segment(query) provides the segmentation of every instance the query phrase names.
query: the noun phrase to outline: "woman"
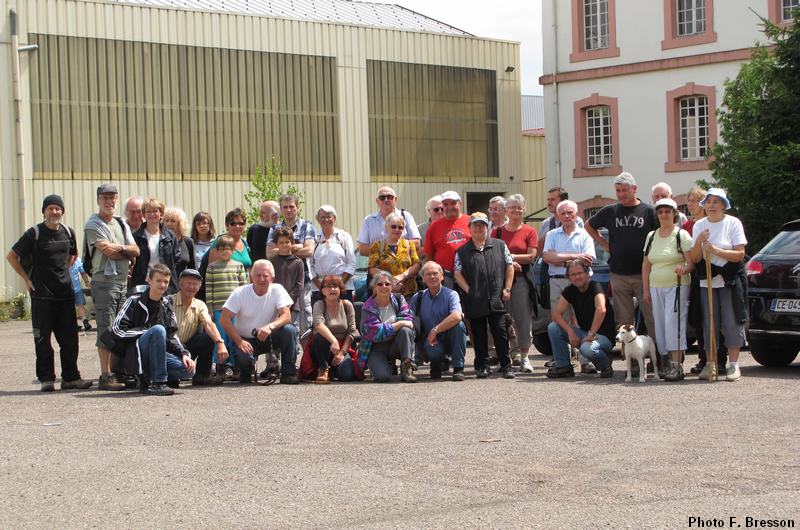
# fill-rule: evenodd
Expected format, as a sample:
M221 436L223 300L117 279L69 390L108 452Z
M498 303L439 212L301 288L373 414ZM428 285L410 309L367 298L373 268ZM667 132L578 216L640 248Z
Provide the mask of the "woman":
M317 366L317 375L315 383L322 384L328 383L330 377L343 381L352 381L356 379L355 365L349 351L358 333L356 328L354 307L349 300L343 300L340 296L344 289L344 284L338 275L326 275L321 282L324 299L317 301L313 306L312 317L314 336L310 349L312 357Z
M225 217L226 234L232 237L235 243L235 247L231 259L240 262L248 272L252 265L252 261L250 249L243 237L246 216L240 208L235 208L227 213ZM216 240L211 244L208 254L208 264L212 263L220 258L219 252L215 250Z
M705 217L705 210L700 206L700 202L705 198L706 194L705 190L697 186L691 188L687 195L687 207L691 217L683 224L682 228L692 235L694 224L701 219Z
M397 358L402 360L401 376L402 382L416 383L411 362L414 349L413 315L408 304L402 295L393 293L396 283L395 275L387 271L377 270L373 276L372 283L373 295L363 304L361 330L362 340L359 347L359 368L363 371L368 366L375 382L388 382L392 372L392 365Z
M688 312L688 302L690 291L690 273L694 265L689 254L691 247L691 235L676 225L679 219L677 205L673 199L665 198L657 201L655 207L659 222L659 229L650 232L646 239L642 269L643 293L643 302L651 305L655 324L656 345L662 358L662 366L665 370L664 380L671 381L683 380L682 352L686 349L686 327Z
M186 236L187 222L186 214L181 209L174 207L169 207L164 211L163 221L164 225L175 233L178 243L181 255L180 259L176 265L176 270L179 276L183 270L189 268L195 268L194 263L194 243L192 239Z
M161 262L171 270L170 284L166 294L171 294L177 292L177 264L181 258L179 245L175 233L163 225L162 219L165 209L164 203L154 198L147 198L143 203L142 209L145 221L139 229L133 233L134 240L139 248L140 254L134 266L128 283L129 289L146 283L147 273L152 266Z
M330 274L341 278L343 286L339 295L343 299L352 301L354 286L352 277L356 268L356 260L352 238L350 234L335 227L337 214L335 209L329 205L324 205L317 208L316 219L322 229L321 233L316 236L314 251L308 262L310 277L312 281L311 301L312 305L325 297L322 292L323 279Z
M419 258L414 244L402 238L405 228L405 219L400 214L392 213L385 218L385 229L387 236L386 240L377 241L371 244L368 265L368 271L373 278L380 271L389 271L395 280L393 287L399 293L408 296L417 291L416 275L420 267Z
M506 210L507 220L506 224L493 230L493 237L504 241L513 258L514 276L509 307L516 331L521 371L531 373L533 369L528 356L532 341L531 327L532 323L531 314L532 308L530 296L530 292L533 287L529 282L526 273L535 259L537 251L538 237L535 229L524 223L524 218L526 203L524 196L520 194L513 194L506 201Z
M704 316L704 336L706 348L710 345L709 307L706 292L710 280L713 294L714 316L714 330L718 345L720 332L722 332L730 363L725 372L724 376L727 381L735 381L741 376L738 364L739 352L745 341L744 324L747 318L744 284L744 262L746 239L742 224L738 219L724 213L731 206L725 191L720 188L711 188L704 199L699 203L705 210L707 217L696 222L693 231L691 255L692 261L697 264L696 273L700 278L701 298ZM706 278L705 254L709 254L711 262L712 279ZM702 379L709 379L710 369L707 364L698 376Z
M191 238L193 242L195 250L194 259L194 268L199 269L203 257L210 248L212 242L216 236L216 231L213 220L208 212L201 211L196 213L192 221Z

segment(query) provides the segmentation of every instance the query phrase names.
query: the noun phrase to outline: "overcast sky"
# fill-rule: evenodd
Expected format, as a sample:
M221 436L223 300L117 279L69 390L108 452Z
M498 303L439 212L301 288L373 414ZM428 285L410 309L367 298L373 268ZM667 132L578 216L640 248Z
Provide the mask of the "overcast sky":
M455 27L477 36L521 42L520 54L521 60L521 93L542 95L542 88L538 83L538 79L542 74L541 0L412 0L372 0L384 3L397 4Z

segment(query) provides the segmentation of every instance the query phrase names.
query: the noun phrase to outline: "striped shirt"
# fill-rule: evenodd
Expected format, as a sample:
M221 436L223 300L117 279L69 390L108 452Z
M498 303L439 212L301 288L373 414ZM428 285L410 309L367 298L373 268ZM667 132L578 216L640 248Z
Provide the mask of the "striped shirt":
M232 260L226 261L217 261L209 265L206 274L206 302L211 312L221 310L225 302L233 291L238 287L248 283L244 266L240 262Z
M202 329L204 325L212 320L205 303L200 300L193 298L189 306L184 308L180 293L174 293L171 297L175 315L178 325L178 329L177 336L184 345L196 334Z
M584 253L596 258L593 241L591 237L586 230L580 227L576 226L572 234L566 234L562 226L547 232L545 243L543 249L543 253L550 251L560 253L572 253L577 254ZM562 264L557 265L549 264L549 270L550 276L561 276L566 275L566 267Z

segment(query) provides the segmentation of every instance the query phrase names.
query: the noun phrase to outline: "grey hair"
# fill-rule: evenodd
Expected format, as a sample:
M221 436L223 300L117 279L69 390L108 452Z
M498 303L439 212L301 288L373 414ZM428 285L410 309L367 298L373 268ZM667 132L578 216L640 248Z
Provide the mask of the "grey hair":
M495 203L500 203L503 209L506 209L506 198L502 196L498 195L493 197L489 200L489 204L490 206Z
M431 207L432 207L432 203L437 202L442 202L442 200L441 195L435 195L428 199L428 200L426 204L426 210L430 211Z
M423 275L425 273L427 269L434 268L438 269L440 273L444 273L443 267L438 263L432 260L428 260L423 264L421 271Z
M577 214L578 208L577 204L573 201L569 200L564 200L559 203L556 208L556 213L560 213L561 208L564 206L570 206L575 209L576 214Z
M654 193L657 188L661 188L661 187L665 188L670 196L672 195L672 189L670 185L665 182L659 182L654 185L651 189L651 195Z
M370 282L370 288L374 289L378 281L382 278L387 278L393 287L396 285L396 280L393 275L389 272L385 270L379 270L372 278Z
M628 172L621 172L614 180L614 185L619 185L636 186L636 182L632 174Z
M255 261L250 269L251 277L253 272L257 265L264 265L269 273L274 278L275 274L275 270L273 264L269 260L265 259L260 259Z
M393 223L401 222L405 226L406 222L403 216L397 213L391 213L385 218L384 226L387 227Z
M334 207L326 204L327 205L321 205L317 210L316 217L318 221L320 217L320 211L335 218L337 217L337 213Z
M526 200L522 194L511 194L506 200L506 206L513 202L521 205L524 211L526 204Z

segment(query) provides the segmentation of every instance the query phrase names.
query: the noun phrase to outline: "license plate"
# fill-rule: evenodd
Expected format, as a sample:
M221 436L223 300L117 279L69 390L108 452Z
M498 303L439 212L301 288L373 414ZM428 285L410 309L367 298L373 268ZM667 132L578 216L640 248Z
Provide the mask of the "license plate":
M800 313L800 299L773 299L770 306L770 310L773 312L788 313Z

